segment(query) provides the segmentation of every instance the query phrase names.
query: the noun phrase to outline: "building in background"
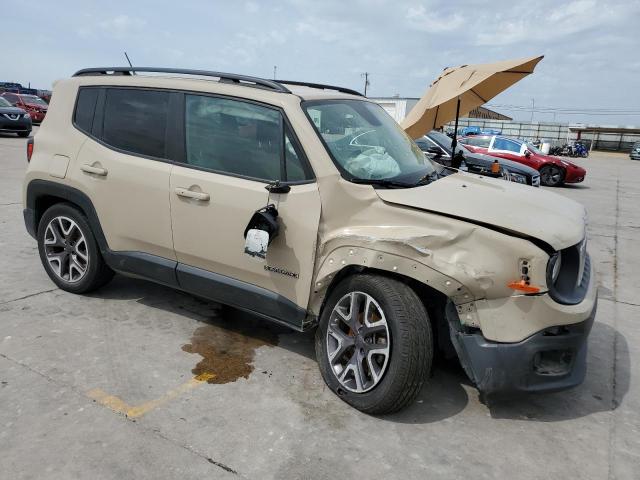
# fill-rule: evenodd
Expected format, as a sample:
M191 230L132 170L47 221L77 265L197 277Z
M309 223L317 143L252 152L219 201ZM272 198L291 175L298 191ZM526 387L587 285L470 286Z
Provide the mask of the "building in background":
M378 103L399 123L404 119L419 100L419 98L409 97L404 97L375 97L370 99ZM462 118L470 117L475 118L495 120L512 120L512 118L484 107L477 107L467 115L462 116Z

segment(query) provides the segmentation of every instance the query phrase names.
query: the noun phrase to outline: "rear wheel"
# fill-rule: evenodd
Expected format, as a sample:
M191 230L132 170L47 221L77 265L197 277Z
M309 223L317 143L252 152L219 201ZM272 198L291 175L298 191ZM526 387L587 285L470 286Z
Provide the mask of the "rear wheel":
M412 403L418 394L430 372L433 355L433 343L429 319L421 301L410 287L395 279L374 275L355 275L344 280L333 289L322 313L315 340L317 360L323 377L330 389L346 402L365 413L374 414L385 414L397 411Z
M39 223L37 235L39 253L45 270L54 283L61 289L74 293L85 293L105 285L113 276L113 271L105 264L90 227L84 215L76 208L69 204L64 203L54 205L45 212Z
M541 183L545 186L555 187L563 184L564 180L564 170L556 165L546 165L540 169Z

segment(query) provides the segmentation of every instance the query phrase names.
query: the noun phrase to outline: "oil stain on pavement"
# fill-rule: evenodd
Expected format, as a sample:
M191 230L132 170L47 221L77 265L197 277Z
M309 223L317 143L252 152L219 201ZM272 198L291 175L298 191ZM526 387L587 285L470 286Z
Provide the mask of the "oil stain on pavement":
M208 377L207 382L213 384L224 384L236 381L240 378L248 378L254 368L253 363L256 349L263 346L276 346L278 342L278 335L275 329L264 326L264 321L249 319L245 317L239 320L225 320L218 317L209 320L208 324L200 327L195 330L191 338L191 343L183 345L182 350L189 353L201 355L202 359L192 370L193 375Z

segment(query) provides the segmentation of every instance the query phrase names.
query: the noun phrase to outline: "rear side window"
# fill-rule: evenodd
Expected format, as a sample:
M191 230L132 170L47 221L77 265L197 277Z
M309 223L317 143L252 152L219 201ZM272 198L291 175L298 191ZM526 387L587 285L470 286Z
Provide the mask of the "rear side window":
M78 128L86 133L91 133L96 105L99 89L97 88L82 88L79 90L74 117L74 123Z
M107 88L104 108L103 141L112 146L136 154L161 158L166 158L166 134L169 105L169 92L135 89L119 89Z
M499 150L512 152L516 153L520 153L521 144L508 139L500 138L497 137L494 141L492 148L494 150Z
M485 148L488 148L490 144L491 138L492 137L470 137L461 140L460 143L466 144L467 145Z
M247 102L223 98L195 95L185 95L185 106L186 163L195 166L229 174L269 181L287 179L291 181L308 179L307 173L301 160L301 154L291 139L291 133L285 134L283 117L278 110ZM287 177L283 176L286 164Z

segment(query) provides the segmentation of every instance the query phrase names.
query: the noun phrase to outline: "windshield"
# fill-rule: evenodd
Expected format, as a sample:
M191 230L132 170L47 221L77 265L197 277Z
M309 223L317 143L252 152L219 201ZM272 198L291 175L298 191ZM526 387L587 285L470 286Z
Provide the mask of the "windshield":
M12 105L5 99L1 97L0 98L0 107L11 107Z
M38 97L34 95L23 95L23 101L26 103L35 104L43 106L48 106L48 105L45 101Z
M336 164L349 180L391 180L410 184L436 173L435 167L395 121L378 105L367 101L353 100L328 100L303 102L305 110L327 146Z
M533 153L540 155L542 155L542 152L531 143L528 143L527 141L526 145L527 149L531 151Z

